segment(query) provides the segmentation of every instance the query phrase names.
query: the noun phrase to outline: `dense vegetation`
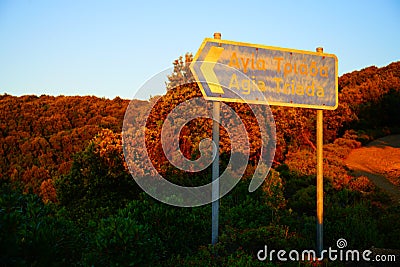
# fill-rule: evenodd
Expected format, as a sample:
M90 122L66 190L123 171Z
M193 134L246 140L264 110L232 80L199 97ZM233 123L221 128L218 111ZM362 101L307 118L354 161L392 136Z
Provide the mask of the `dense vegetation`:
M252 193L247 192L250 176L259 151L256 133L251 138L251 155L246 175L232 191L222 199L220 211L220 239L216 246L210 246L211 206L192 208L177 208L160 203L142 192L128 172L122 153L121 134L122 121L129 101L118 98L111 100L92 97L11 96L0 95L0 265L63 266L77 265L114 266L178 266L275 266L280 262L265 263L257 260L256 253L266 245L274 249L313 249L315 245L315 110L278 107L272 107L277 129L277 149L273 167L262 187ZM325 212L324 231L325 245L334 247L338 238L346 238L349 248L365 249L374 246L400 249L400 209L365 177L353 177L342 162L351 150L377 137L399 132L398 107L400 103L400 61L383 68L371 67L343 75L339 80L339 106L337 110L324 112L324 141ZM201 95L195 84L179 85L179 73L191 59L190 54L175 62L175 73L170 76L171 84L166 95L150 100L157 103L147 126L147 140L153 162L167 178L188 185L209 182L209 168L200 173L182 173L173 169L163 156L160 144L160 124L172 108L187 99ZM211 124L206 120L192 122L182 130L180 147L188 158L198 157L198 140L211 134ZM255 132L252 117L245 105L230 105L248 121L246 128ZM229 140L223 131L221 139L222 166L229 155ZM134 101L138 119L149 101Z

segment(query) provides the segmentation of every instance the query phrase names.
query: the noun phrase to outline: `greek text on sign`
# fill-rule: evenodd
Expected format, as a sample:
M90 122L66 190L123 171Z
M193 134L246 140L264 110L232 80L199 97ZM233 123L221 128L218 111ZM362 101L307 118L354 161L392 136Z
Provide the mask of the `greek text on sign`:
M338 107L338 88L337 77L338 61L336 55L307 51L273 47L206 38L195 56L190 68L196 79L205 98L213 100L299 107L334 110Z

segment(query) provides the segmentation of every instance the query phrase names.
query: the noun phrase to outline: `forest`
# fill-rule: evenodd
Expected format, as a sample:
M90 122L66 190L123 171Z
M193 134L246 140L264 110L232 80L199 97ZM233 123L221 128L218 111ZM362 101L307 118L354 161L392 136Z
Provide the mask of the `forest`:
M146 125L146 143L152 163L163 177L178 184L189 186L208 183L211 178L211 167L199 172L183 172L175 168L164 155L161 143L161 127L170 111L181 103L194 97L201 97L201 92L188 73L188 65L193 57L189 53L174 62L174 72L168 77L167 94L153 97L149 101L99 98L94 96L0 95L0 266L292 266L345 266L344 262L312 261L290 262L258 261L256 253L265 246L277 249L315 249L316 169L316 110L311 109L271 106L276 128L276 150L272 167L262 186L252 193L247 191L260 151L260 139L254 119L246 104L232 103L228 104L245 122L246 131L254 133L250 138L250 155L245 175L234 189L221 199L219 243L211 246L211 205L187 208L169 206L150 197L138 186L128 170L124 157L121 131L128 104L138 120L142 119L144 108L155 104ZM379 137L400 133L400 61L381 68L373 66L339 76L339 105L336 110L324 112L324 247L335 247L338 238L346 238L349 248L358 249L379 248L400 249L400 206L365 176L356 176L343 162L351 150L362 146ZM199 141L211 135L211 119L197 119L181 129L179 146L186 158L195 159L199 157ZM230 156L230 141L226 132L221 131L221 166L226 166ZM395 183L400 184L399 176Z

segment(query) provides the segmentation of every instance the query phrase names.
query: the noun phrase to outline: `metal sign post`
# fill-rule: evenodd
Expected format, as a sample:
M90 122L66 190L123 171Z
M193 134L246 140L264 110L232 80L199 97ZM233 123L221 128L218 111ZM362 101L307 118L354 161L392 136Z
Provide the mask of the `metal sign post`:
M219 129L220 119L220 101L213 101L213 115L212 138L214 145L214 149L213 153L214 159L212 165L212 199L216 199L212 203L212 245L215 245L218 241L219 216L219 180L217 183L216 181L219 177L219 138L220 133ZM214 33L214 39L221 39L221 33Z
M317 111L317 153L317 180L316 184L317 184L316 190L317 204L317 224L316 228L317 232L316 236L317 236L316 240L317 252L319 258L323 249L323 110L319 109ZM322 54L323 52L323 47L319 47L315 50Z

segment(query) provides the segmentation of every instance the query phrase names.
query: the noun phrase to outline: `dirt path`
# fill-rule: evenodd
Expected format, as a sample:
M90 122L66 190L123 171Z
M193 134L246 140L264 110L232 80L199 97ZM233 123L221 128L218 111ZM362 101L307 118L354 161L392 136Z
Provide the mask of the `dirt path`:
M354 149L349 155L345 162L348 167L355 172L358 176L363 175L368 177L375 185L383 190L392 198L394 202L400 204L400 135L393 135L378 139L370 143L366 146L358 149Z

